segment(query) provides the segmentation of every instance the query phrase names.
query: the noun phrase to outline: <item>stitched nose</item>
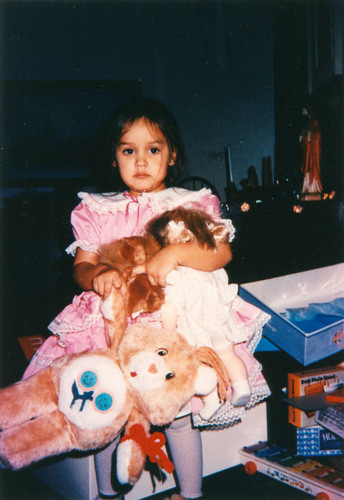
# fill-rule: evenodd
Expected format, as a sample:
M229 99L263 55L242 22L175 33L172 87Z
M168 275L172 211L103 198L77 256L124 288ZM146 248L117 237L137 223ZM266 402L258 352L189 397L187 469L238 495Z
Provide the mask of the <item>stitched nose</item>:
M156 371L158 371L156 366L155 363L153 363L149 366L148 371L148 372L154 374L158 372Z

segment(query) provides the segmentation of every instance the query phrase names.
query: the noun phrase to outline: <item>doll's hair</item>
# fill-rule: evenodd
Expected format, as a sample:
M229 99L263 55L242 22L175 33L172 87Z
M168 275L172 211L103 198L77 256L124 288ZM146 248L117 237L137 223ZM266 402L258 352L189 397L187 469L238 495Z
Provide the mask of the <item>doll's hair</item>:
M116 109L110 119L108 131L109 145L111 153L111 162L116 161L116 149L122 137L132 125L140 119L145 119L147 123L157 127L166 138L171 156L174 151L176 154L176 159L174 165L168 169L166 180L167 188L176 184L179 176L184 169L186 164L186 155L182 137L176 120L171 112L160 102L153 99L138 97L125 102ZM116 174L119 176L118 169L114 169Z

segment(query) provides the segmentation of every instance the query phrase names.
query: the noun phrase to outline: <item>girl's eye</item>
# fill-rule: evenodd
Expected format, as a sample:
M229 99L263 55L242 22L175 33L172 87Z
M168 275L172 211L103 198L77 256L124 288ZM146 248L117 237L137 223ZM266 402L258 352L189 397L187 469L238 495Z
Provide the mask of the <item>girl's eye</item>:
M165 356L167 354L167 350L163 348L162 348L158 350L157 349L157 354L160 356Z
M129 155L133 154L134 150L130 148L126 148L128 149L123 150L123 154L128 155Z
M172 371L168 373L167 373L165 377L166 380L169 380L175 377L175 373Z
M156 154L158 154L160 150L158 148L154 147L153 146L150 150L151 153L155 155Z

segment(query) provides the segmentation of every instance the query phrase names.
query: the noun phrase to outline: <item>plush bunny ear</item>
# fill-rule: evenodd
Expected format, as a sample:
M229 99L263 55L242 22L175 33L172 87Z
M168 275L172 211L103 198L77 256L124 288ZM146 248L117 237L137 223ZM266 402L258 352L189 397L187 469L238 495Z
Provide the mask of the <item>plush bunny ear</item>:
M218 391L219 397L222 402L228 400L227 389L231 384L228 374L227 370L223 362L219 356L212 348L206 347L199 347L195 353L197 358L203 363L214 369L217 377L218 385Z
M110 296L105 300L101 302L100 308L105 320L107 341L109 347L111 347L116 353L127 326L127 309L123 294L125 293L126 286L123 280L121 291L113 287Z

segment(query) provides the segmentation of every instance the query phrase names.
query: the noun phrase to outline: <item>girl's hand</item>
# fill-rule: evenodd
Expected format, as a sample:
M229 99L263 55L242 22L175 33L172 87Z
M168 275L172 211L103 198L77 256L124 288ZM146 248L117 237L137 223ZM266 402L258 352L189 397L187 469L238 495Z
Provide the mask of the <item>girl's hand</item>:
M231 249L229 244L219 244L215 250L205 248L195 243L188 243L172 244L163 248L144 264L133 268L133 275L146 272L149 280L153 284L159 285L163 287L167 286L166 277L170 272L179 266L183 266L202 271L210 272L221 268L228 264L232 257Z
M162 249L148 260L145 264L133 267L132 276L142 273L146 273L149 280L151 284L156 285L163 287L167 286L166 277L170 271L174 270L178 265L178 261L177 257L173 251L173 246L169 246Z
M98 255L93 252L87 252L78 247L76 254L73 269L73 276L75 281L83 290L88 291L92 290L101 296L104 300L109 297L113 286L118 289L123 293L126 293L126 285L119 271L110 268L106 265L100 264Z
M115 287L117 289L121 289L124 282L122 277L119 271L110 269L104 269L97 274L97 275L93 277L92 284L93 290L102 297L103 301L104 300L109 297L111 293L112 287Z

